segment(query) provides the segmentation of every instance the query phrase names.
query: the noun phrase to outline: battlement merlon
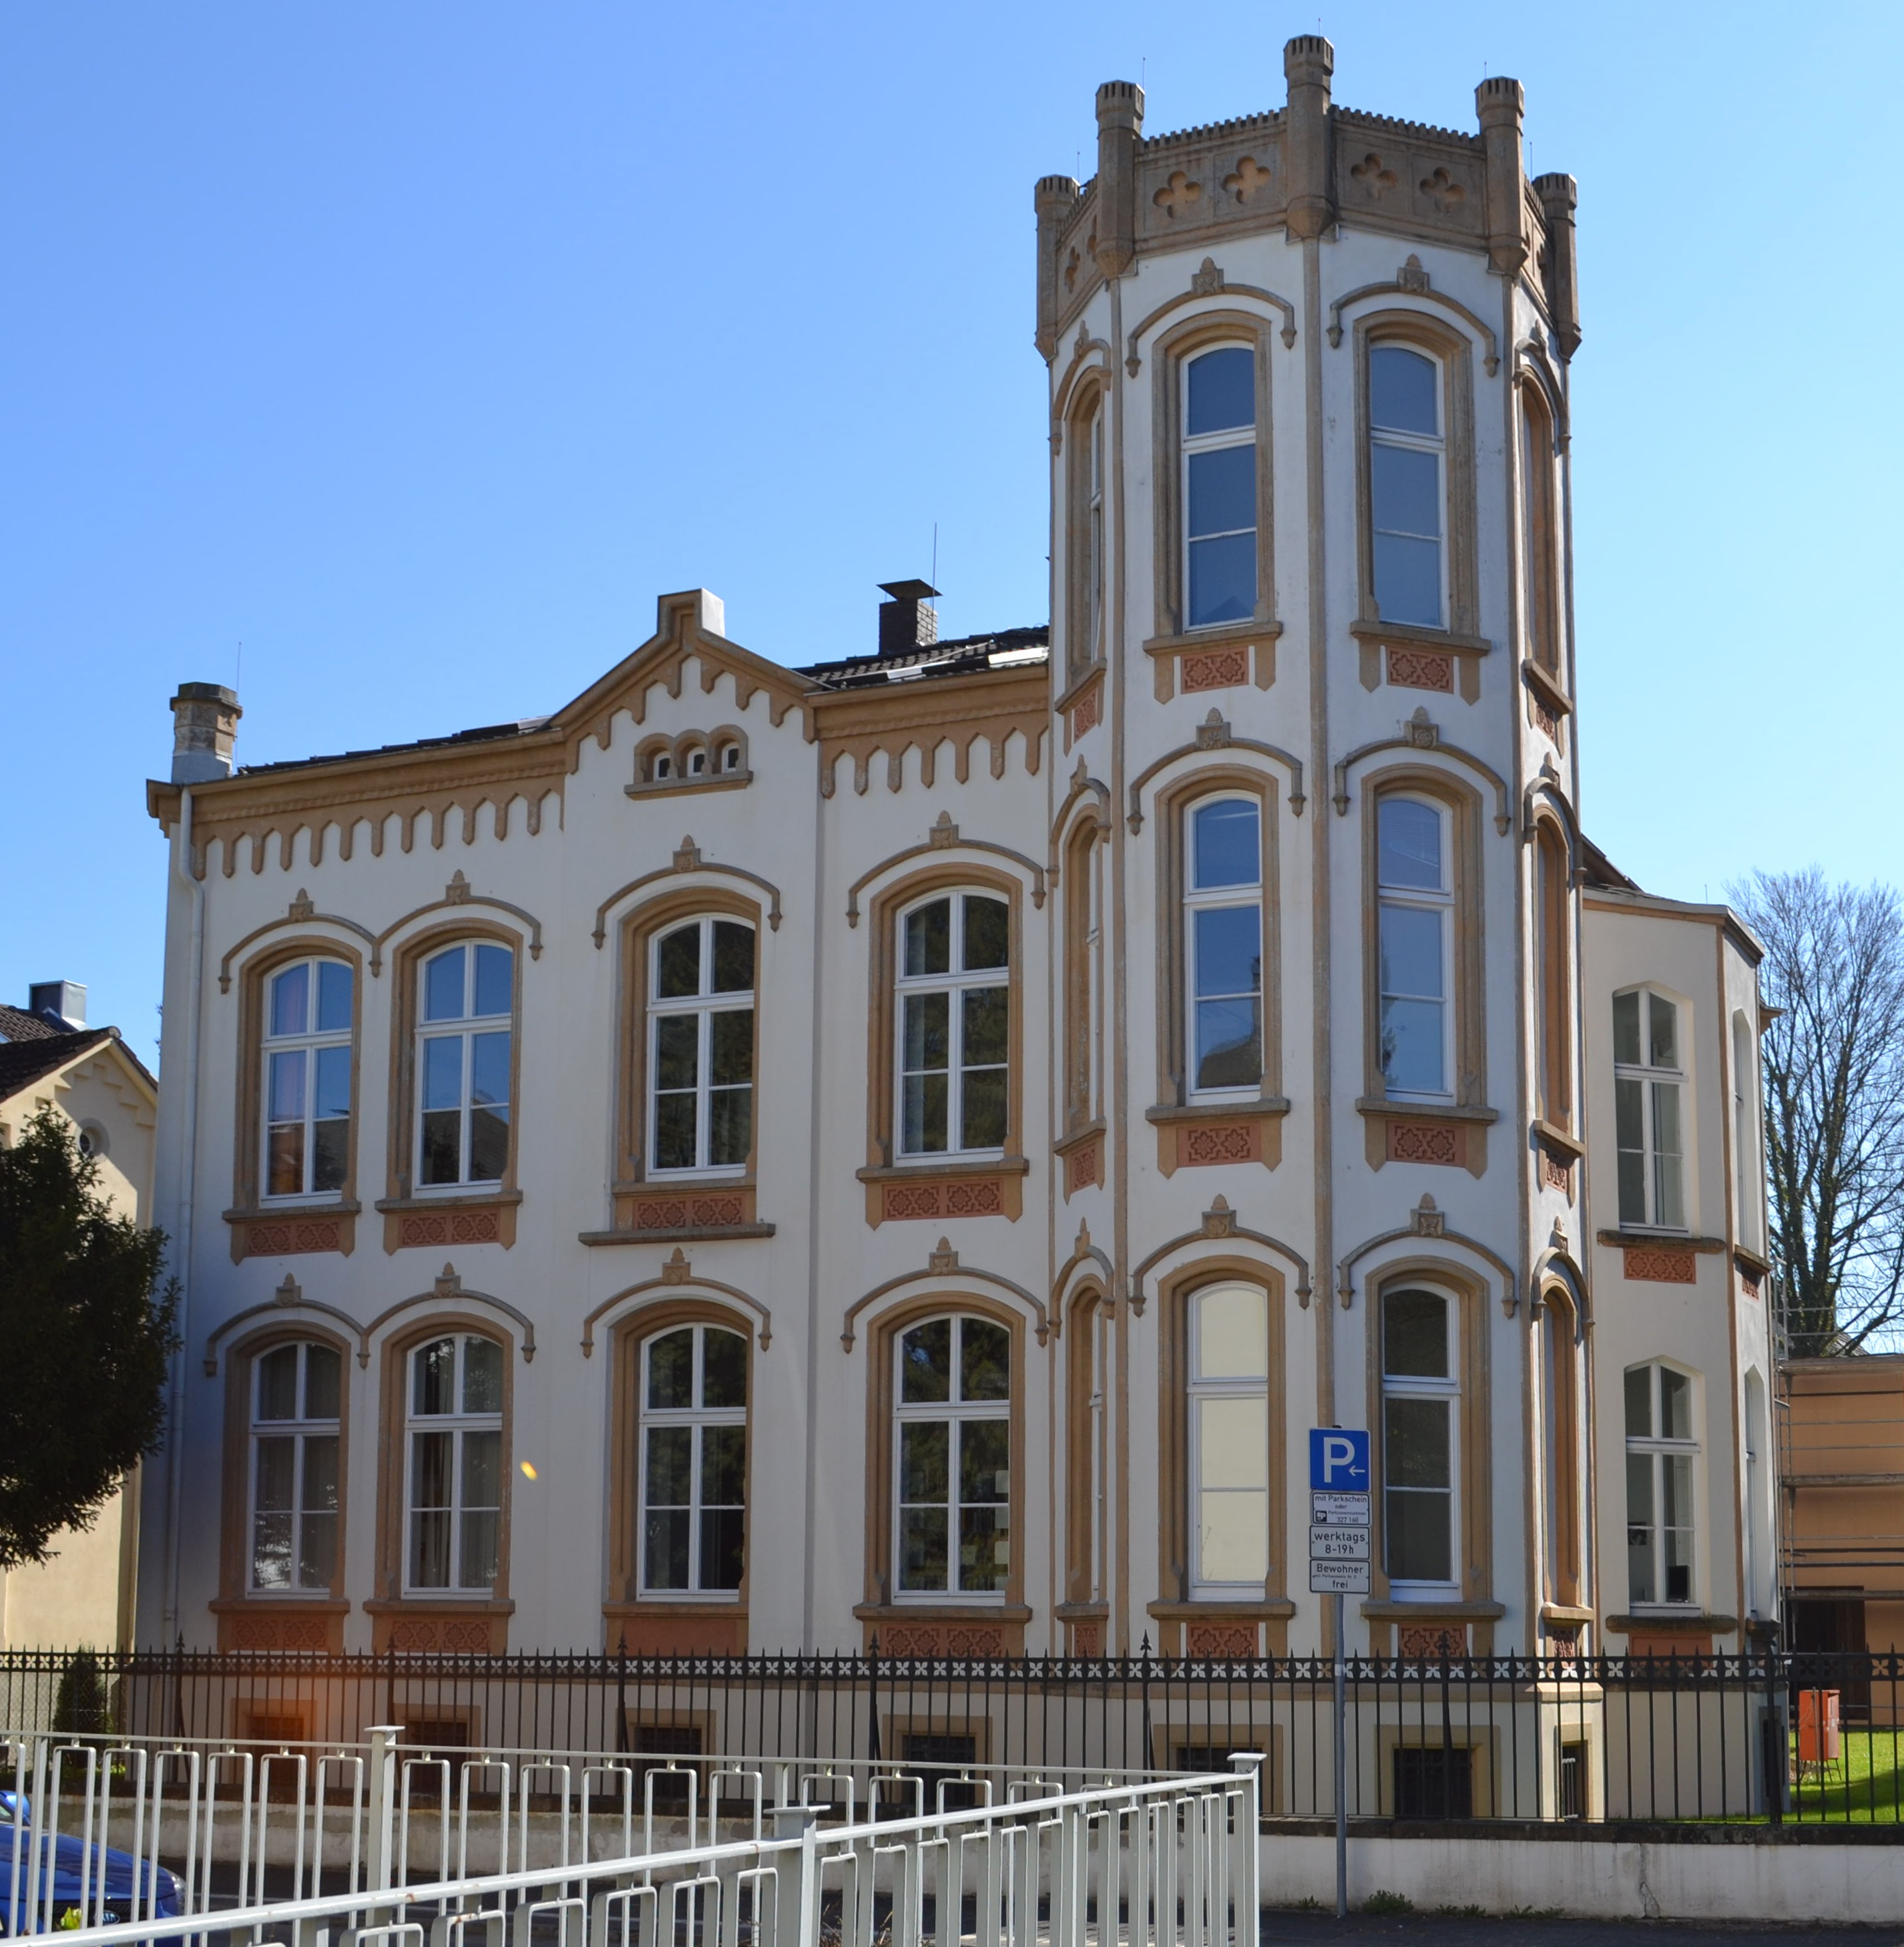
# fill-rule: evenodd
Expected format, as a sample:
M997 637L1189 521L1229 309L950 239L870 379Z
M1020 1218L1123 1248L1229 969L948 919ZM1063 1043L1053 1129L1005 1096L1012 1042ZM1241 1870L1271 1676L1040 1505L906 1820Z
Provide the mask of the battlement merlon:
M1036 342L1048 363L1093 292L1153 250L1218 247L1235 236L1280 229L1293 239L1320 237L1341 225L1385 231L1408 242L1468 248L1485 254L1495 275L1525 280L1547 317L1556 347L1568 358L1580 342L1574 220L1577 188L1571 176L1550 173L1531 183L1525 175L1523 89L1512 77L1489 76L1475 89L1478 128L1472 135L1333 104L1333 48L1324 36L1305 34L1285 45L1286 106L1278 110L1145 138L1143 90L1129 82L1108 82L1098 90L1098 171L1082 187L1068 176L1043 177L1036 187L1039 253Z

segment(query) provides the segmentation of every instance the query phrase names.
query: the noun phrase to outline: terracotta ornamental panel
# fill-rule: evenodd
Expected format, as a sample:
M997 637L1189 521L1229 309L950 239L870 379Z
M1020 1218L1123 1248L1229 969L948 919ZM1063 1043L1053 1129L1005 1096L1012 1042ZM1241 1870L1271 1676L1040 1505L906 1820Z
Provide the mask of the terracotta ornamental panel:
M1624 1275L1630 1280L1691 1285L1696 1282L1696 1259L1695 1252L1689 1249L1667 1245L1655 1246L1627 1246L1623 1252Z

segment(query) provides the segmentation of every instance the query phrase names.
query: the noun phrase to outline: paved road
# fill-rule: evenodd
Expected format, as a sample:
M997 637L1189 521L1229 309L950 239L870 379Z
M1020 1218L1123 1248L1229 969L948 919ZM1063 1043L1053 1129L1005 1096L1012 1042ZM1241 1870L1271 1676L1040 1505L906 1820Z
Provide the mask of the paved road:
M1308 1943L1351 1940L1358 1943L1394 1942L1395 1947L1802 1947L1813 1942L1832 1947L1904 1947L1904 1924L1876 1927L1800 1927L1779 1928L1687 1925L1659 1922L1476 1918L1426 1914L1352 1914L1339 1922L1330 1914L1270 1910L1263 1914L1263 1943Z

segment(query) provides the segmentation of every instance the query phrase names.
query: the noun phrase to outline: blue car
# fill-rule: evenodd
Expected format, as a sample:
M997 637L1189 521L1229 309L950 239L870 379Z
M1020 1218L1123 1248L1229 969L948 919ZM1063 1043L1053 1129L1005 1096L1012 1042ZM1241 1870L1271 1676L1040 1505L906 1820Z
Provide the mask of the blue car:
M56 1929L151 1917L174 1918L183 1911L181 1884L177 1876L152 1859L138 1865L125 1852L62 1834L51 1840L51 1924ZM32 1827L30 1805L11 1791L0 1791L0 1935L33 1933L42 1927L47 1843ZM15 1829L18 1829L19 1900L15 1902ZM104 1911L98 1911L104 1877Z

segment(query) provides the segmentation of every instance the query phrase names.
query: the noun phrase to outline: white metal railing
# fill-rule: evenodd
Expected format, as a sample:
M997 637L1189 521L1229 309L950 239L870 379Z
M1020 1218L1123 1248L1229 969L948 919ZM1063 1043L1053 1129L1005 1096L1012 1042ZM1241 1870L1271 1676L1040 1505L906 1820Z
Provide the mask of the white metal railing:
M186 1854L175 1905L148 1863L167 1849L148 1818L144 1853L131 1853L133 1913L112 1924L97 1853L88 1893L63 1921L44 1889L8 1932L58 1934L71 1947L122 1942L203 1947L215 1939L286 1939L305 1947L503 1947L554 1939L559 1947L1255 1947L1258 1903L1258 1755L1238 1755L1230 1773L1063 1781L974 1778L964 1783L980 1802L959 1809L947 1803L908 1815L822 1824L819 1807L751 1795L749 1835L721 1841L712 1822L690 1812L674 1834L661 1832L652 1807L609 1825L613 1840L642 1829L642 1846L589 1858L578 1829L571 1857L495 1871L405 1880L397 1845L405 1812L401 1756L393 1738L382 1733L369 1756L353 1760L348 1803L364 1812L341 1890L304 1892L305 1855L293 1864L289 1897L268 1898L248 1854L239 1864L240 1896L221 1896ZM17 1809L12 1832L14 1893L30 1892L54 1855L36 1807ZM64 1851L67 1870L82 1874L95 1826L82 1822Z
M871 1760L850 1763L511 1750L427 1752L401 1745L400 1730L385 1727L362 1744L264 1746L233 1741L0 1735L0 1917L9 1936L150 1918L217 1914L221 1930L235 1913L375 1891L485 1882L538 1884L578 1868L701 1855L728 1842L763 1846L789 1807L803 1808L832 1847L841 1831L896 1834L924 1822L937 1829L993 1819L1002 1831L1019 1829L1032 1806L1092 1792L1124 1804L1130 1792L1165 1791L1142 1775ZM739 1947L723 1936L707 1947Z

